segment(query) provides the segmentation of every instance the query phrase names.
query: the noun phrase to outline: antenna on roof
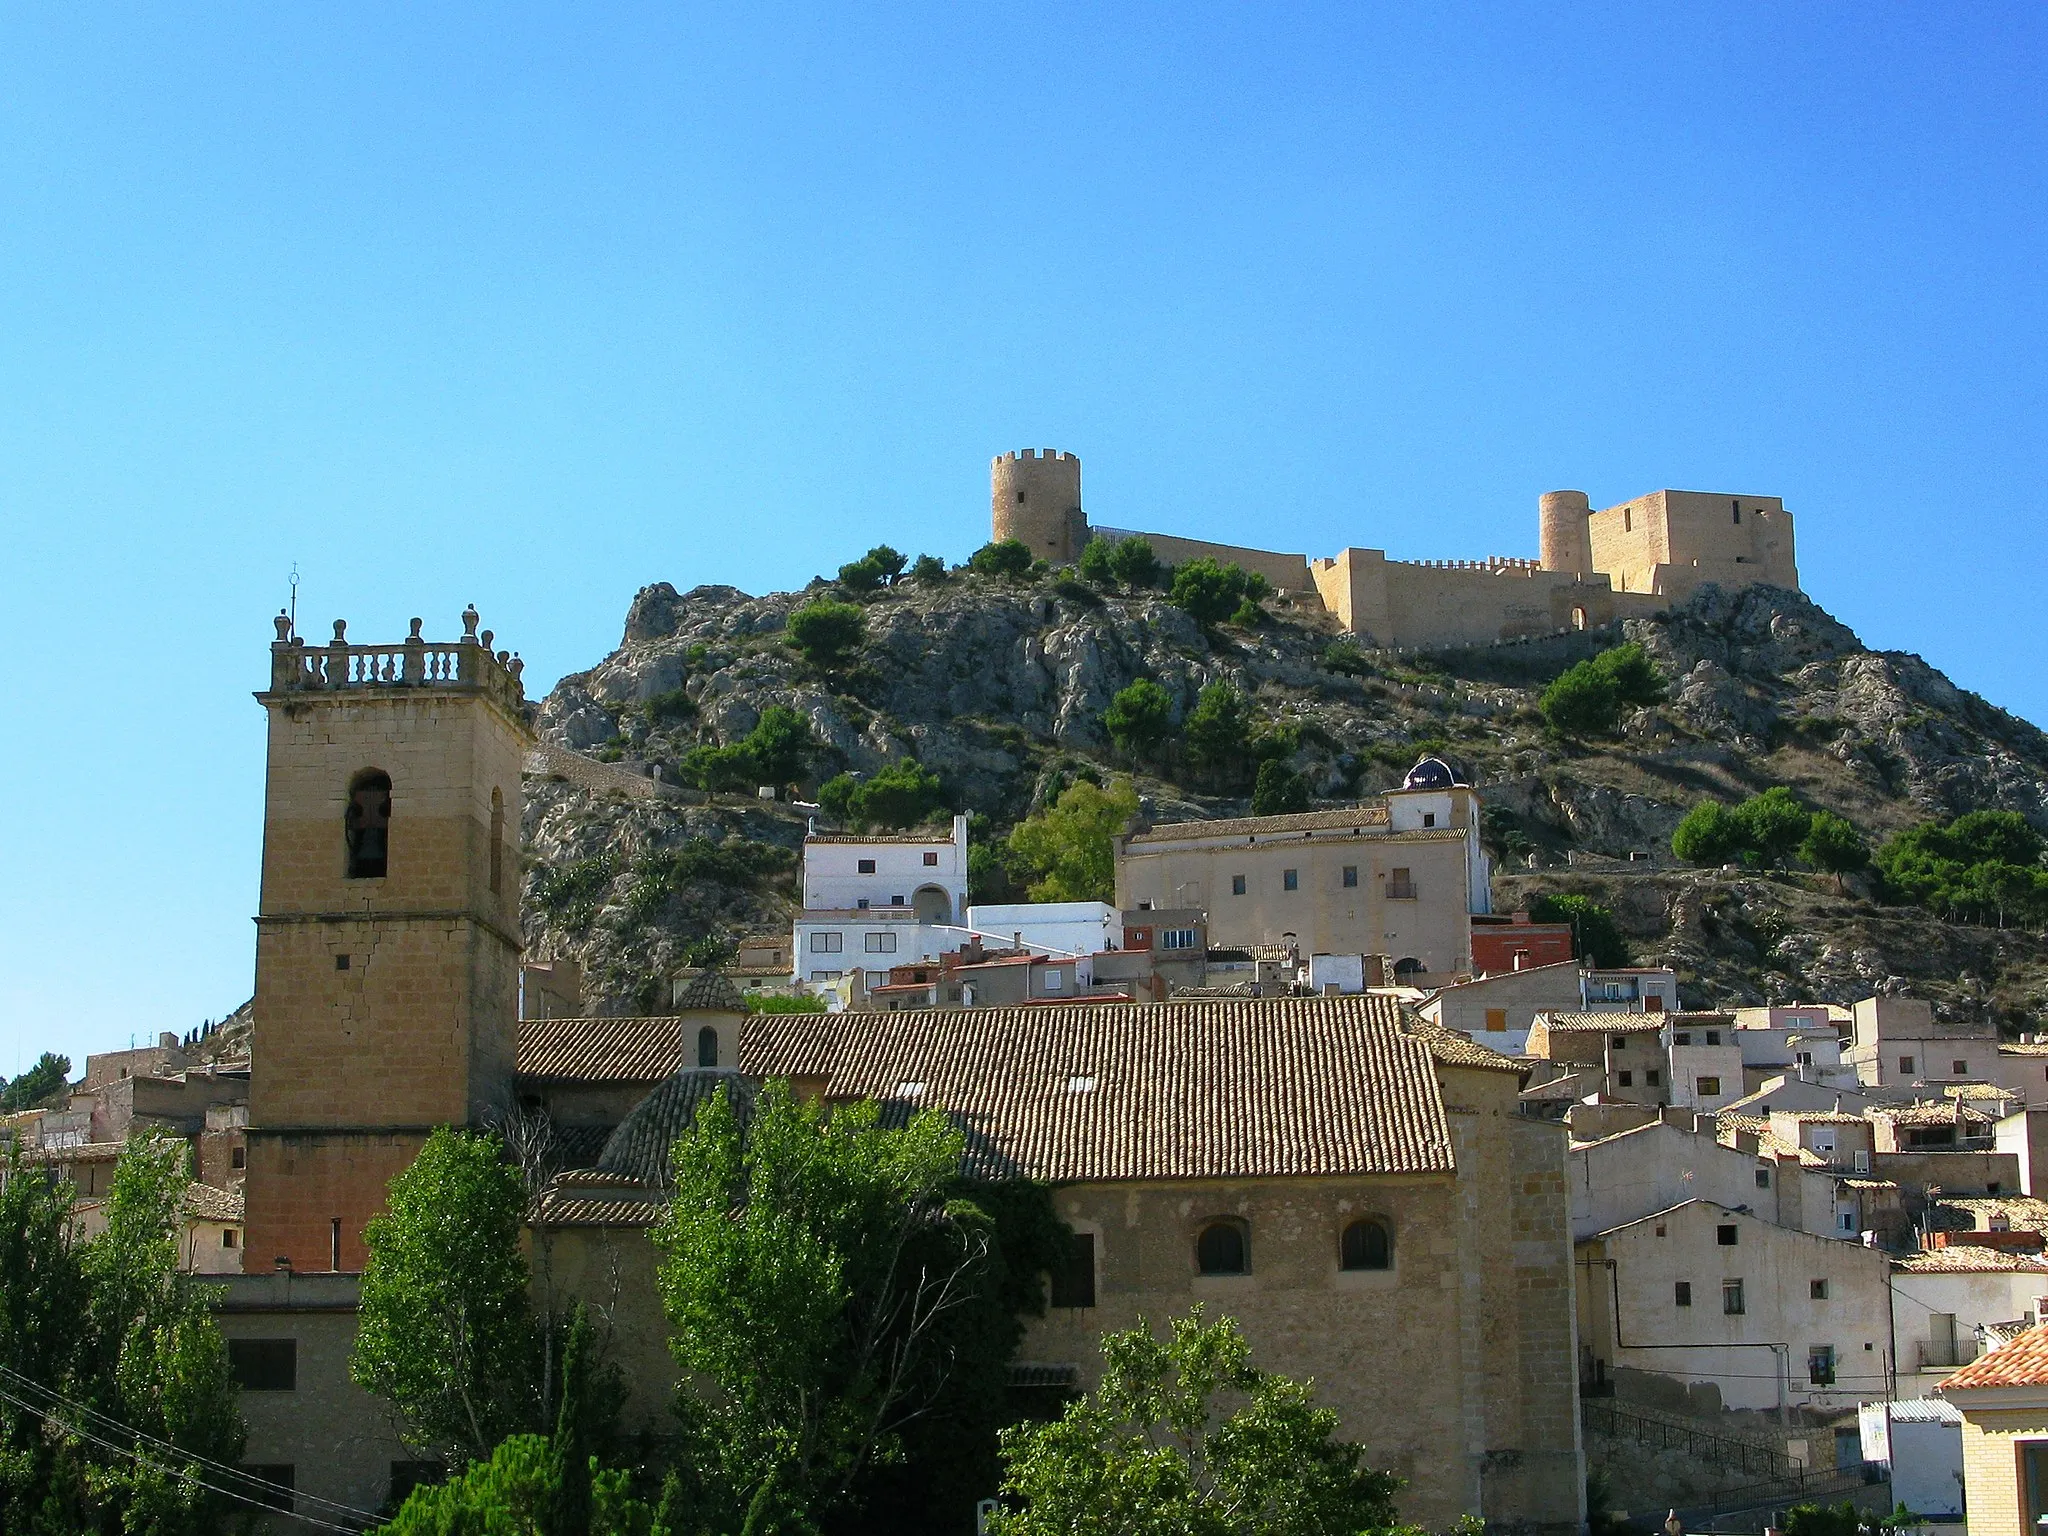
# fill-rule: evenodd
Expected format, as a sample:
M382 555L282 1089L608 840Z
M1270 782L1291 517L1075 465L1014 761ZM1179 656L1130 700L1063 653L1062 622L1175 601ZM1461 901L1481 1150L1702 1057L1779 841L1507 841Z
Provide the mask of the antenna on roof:
M300 578L297 564L294 560L288 580L290 597L288 611L291 622L291 634L296 636L296 601Z

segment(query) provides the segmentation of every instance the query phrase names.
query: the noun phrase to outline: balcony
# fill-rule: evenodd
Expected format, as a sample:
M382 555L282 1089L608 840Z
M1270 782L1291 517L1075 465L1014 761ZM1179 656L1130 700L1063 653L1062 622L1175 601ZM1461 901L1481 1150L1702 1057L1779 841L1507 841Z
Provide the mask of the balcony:
M1968 1364L1976 1358L1979 1352L1978 1342L1974 1336L1963 1336L1953 1339L1925 1339L1918 1342L1919 1371L1949 1370Z

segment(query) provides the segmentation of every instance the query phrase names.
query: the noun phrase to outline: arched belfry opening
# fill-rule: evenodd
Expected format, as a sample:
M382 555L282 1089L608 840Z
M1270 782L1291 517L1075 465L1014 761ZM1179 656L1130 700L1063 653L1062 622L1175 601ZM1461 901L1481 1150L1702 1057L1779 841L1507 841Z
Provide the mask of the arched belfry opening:
M913 908L921 922L947 924L954 920L951 899L947 892L936 886L922 886L914 892L912 900Z
M392 782L388 774L376 769L364 769L350 780L344 828L347 857L345 876L350 879L381 879L387 875Z

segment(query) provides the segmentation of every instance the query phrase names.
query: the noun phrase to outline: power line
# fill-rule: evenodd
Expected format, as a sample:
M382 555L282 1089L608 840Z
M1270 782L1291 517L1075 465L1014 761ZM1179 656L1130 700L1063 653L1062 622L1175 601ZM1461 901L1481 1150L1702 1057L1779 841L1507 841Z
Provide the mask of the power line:
M377 1516L344 1503L275 1483L236 1467L160 1439L86 1405L68 1398L1 1363L0 1374L85 1420L92 1420L154 1447L174 1458L215 1470L244 1483L270 1492L308 1501L359 1521L373 1522ZM0 1384L0 1396L46 1419L55 1418L48 1406L14 1396ZM119 1453L144 1459L139 1452L108 1443L79 1426L65 1426ZM230 1497L244 1497L217 1487L195 1477L191 1480ZM352 1529L333 1525L335 1529Z

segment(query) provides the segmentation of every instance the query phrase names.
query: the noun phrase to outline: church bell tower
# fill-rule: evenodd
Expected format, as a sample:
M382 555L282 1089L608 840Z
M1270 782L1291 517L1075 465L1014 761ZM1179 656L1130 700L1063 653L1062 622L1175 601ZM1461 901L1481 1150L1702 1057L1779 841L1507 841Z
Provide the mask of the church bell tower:
M351 645L339 620L331 644L307 646L279 614L268 689L257 695L269 718L246 1198L245 1268L356 1271L364 1264L363 1225L382 1208L387 1182L408 1165L435 1126L475 1124L506 1102L513 1065L520 933L521 766L532 739L517 657L496 652L471 607L458 642L424 641L419 619L399 644Z

